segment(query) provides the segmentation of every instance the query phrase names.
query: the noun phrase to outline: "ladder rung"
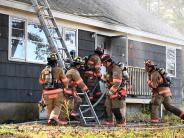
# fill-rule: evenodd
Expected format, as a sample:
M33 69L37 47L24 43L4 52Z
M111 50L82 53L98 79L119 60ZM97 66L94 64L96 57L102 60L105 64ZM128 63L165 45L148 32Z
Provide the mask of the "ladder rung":
M61 39L63 37L51 37L54 39Z
M76 93L79 95L85 95L85 93Z
M48 15L43 16L48 19L52 19L54 18Z
M86 119L95 119L95 117L83 117Z
M62 47L58 48L58 50L67 50L64 48L60 48Z
M42 5L39 5L38 7L39 9L43 9L47 10L49 8Z
M48 29L56 29L58 27L55 27L49 26Z
M79 106L85 107L89 107L91 105L81 105Z

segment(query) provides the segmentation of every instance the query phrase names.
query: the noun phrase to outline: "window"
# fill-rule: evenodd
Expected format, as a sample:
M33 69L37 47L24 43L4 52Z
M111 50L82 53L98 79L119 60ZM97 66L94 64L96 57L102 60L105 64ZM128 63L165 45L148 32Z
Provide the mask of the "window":
M11 25L11 29L10 34L11 35L10 46L11 47L10 54L12 58L21 60L25 60L25 22L24 20L12 19Z
M28 35L27 50L26 48L27 52L25 53L27 53L26 57L27 61L34 62L46 62L47 56L49 52L48 42L46 37L42 29L41 30L41 26L33 23L28 23L28 27L27 32L28 30Z
M46 63L47 56L50 51L51 51L50 47L44 32L40 25L32 22L28 22L25 20L20 19L12 17L10 21L10 38L9 55L9 59L12 60L20 61L24 62L41 63ZM77 34L77 30L75 30L67 28L62 28L60 27L61 32L63 32L64 38L63 36L66 45L69 51L70 52L77 53L77 43L76 38ZM56 32L54 29L49 29L50 32L52 36L57 37ZM55 39L54 42L59 48L61 44L58 39Z
M77 48L76 37L76 30L68 29L69 28L64 28L64 40L69 52L75 55L72 56L76 56L77 52Z
M174 78L176 75L176 48L170 47L166 47L166 69L169 75L173 76Z

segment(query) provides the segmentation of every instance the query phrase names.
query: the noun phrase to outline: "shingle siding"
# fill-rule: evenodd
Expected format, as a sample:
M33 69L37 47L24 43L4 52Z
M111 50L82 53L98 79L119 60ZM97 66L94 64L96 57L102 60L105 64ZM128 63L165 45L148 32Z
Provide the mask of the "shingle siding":
M0 102L37 102L40 100L41 96L41 88L38 83L38 80L39 74L44 65L26 63L22 62L10 61L8 59L8 33L9 21L9 17L8 15L0 14Z
M95 47L95 38L94 38L91 36L93 32L86 31L82 30L78 30L78 55L82 57L87 56L94 53Z

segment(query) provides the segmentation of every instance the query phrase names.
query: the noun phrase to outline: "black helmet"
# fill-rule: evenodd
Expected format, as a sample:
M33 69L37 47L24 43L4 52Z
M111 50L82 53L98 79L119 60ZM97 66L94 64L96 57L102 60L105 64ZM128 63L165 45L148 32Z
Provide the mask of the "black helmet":
M95 53L99 55L103 55L104 51L102 48L98 47L94 50Z
M80 65L84 64L84 60L80 57L75 57L73 60L73 65L76 66L76 65Z
M101 58L102 64L103 62L112 61L111 56L108 54L104 54L104 56L103 54Z
M48 62L53 61L57 61L58 60L58 56L57 53L50 53L47 58L47 60Z

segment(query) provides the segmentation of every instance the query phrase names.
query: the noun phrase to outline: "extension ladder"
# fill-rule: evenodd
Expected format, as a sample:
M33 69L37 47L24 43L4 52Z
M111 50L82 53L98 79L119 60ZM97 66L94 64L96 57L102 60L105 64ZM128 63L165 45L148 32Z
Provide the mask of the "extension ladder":
M66 69L66 66L65 68L66 62L65 64L66 59L72 62L72 58L68 51L68 50L63 39L58 27L56 23L56 21L53 15L47 0L31 0L34 8L37 13L40 23L45 34L50 45L51 51L57 53L59 57L59 62L58 62L61 68ZM79 95L83 95L87 103L88 104L82 105L80 105L79 109L81 117L85 125L87 126L94 124L94 123L100 125L99 119L98 118L90 101L87 94L85 93L79 93ZM88 107L91 112L91 116L88 117L84 116L84 112L80 109L84 107ZM92 119L96 122L89 123L88 119ZM54 31L56 33L53 33L53 29ZM59 43L58 41L59 39Z
M78 95L82 97L83 96L86 102L85 104L81 104L79 108L79 110L80 116L85 126L100 125L101 125L100 120L99 122L98 116L97 116L92 104L91 103L89 98L87 94L88 93L83 92L85 93L78 93ZM88 116L84 115L87 113L88 113ZM86 112L88 111L88 108L90 112Z
M61 68L66 69L65 64L66 59L70 61L71 63L72 59L71 55L70 55L68 50L63 39L58 27L56 23L56 21L52 13L49 5L47 0L31 0L34 8L37 13L40 23L45 34L49 43L52 52L53 52L57 53L59 57L59 61L58 62Z

